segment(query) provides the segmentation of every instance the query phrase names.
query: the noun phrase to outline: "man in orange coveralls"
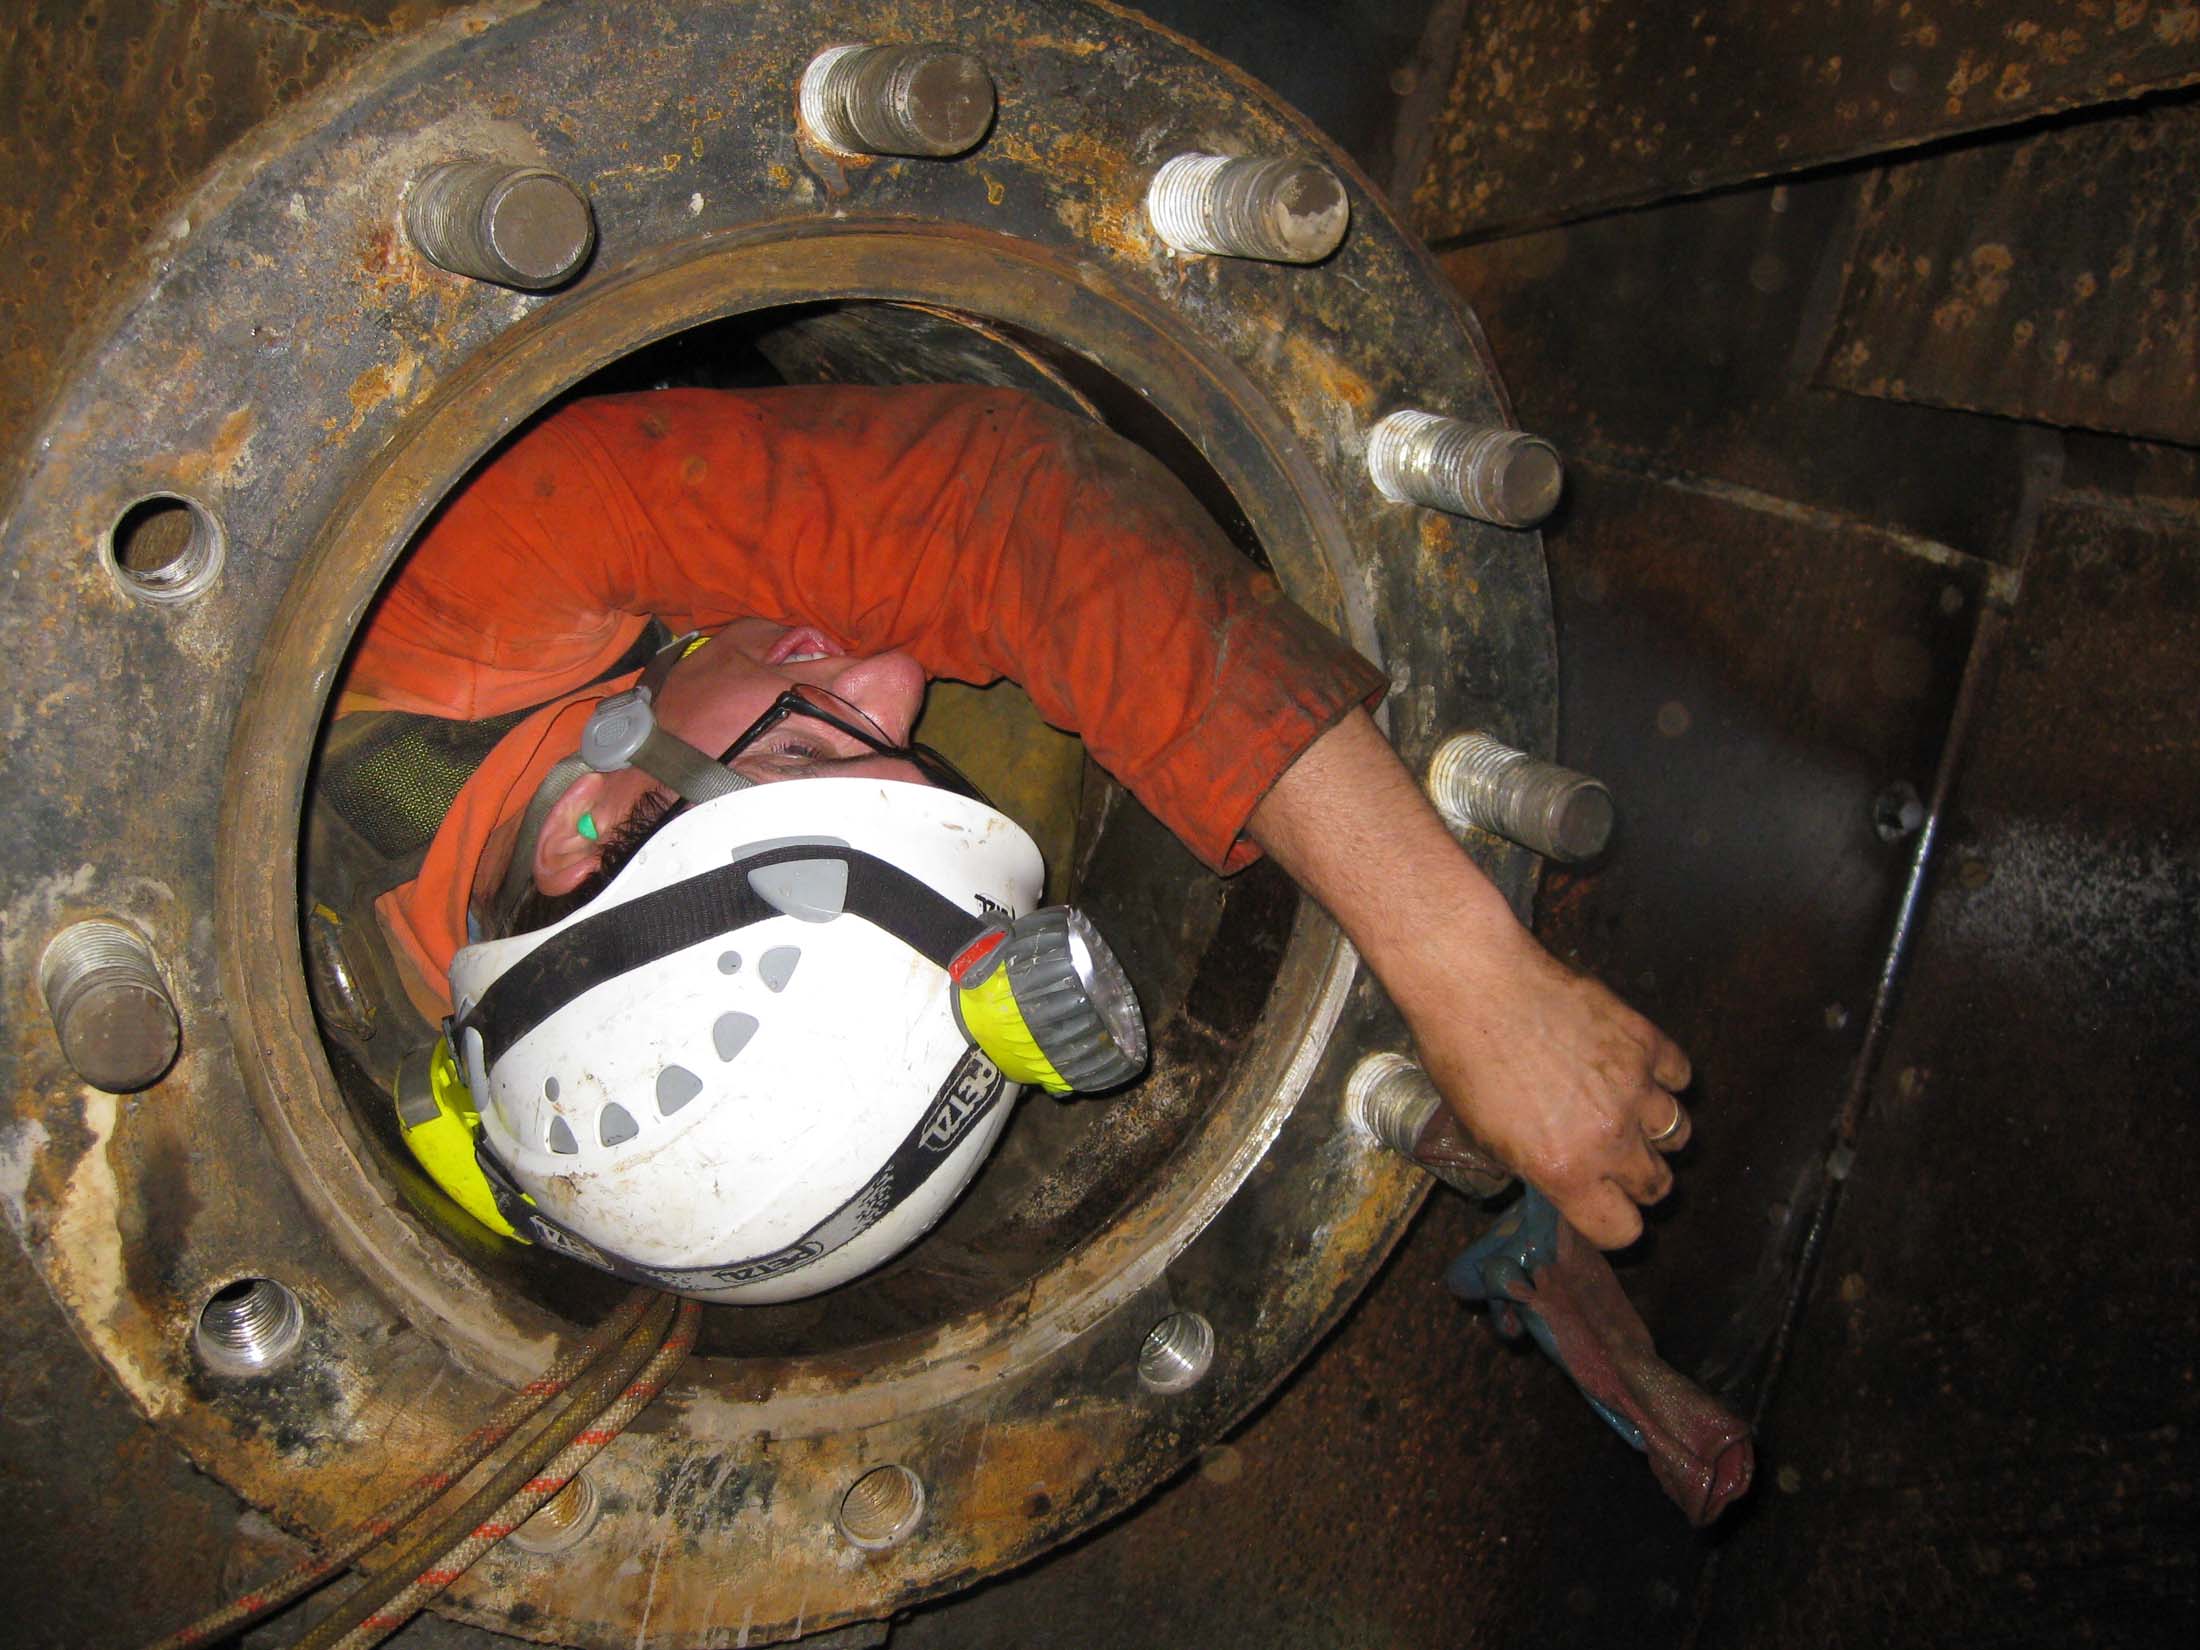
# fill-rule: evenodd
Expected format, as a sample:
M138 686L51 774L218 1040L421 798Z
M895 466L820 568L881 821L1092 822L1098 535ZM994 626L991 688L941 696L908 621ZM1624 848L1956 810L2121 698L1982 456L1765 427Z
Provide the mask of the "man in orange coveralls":
M1160 465L1106 431L1008 391L938 386L900 389L673 390L579 401L545 419L479 472L423 535L364 629L337 708L398 710L471 720L542 706L505 737L461 791L413 879L375 907L418 1007L448 1013L446 967L506 876L526 807L551 767L574 752L594 704L635 678L597 679L633 645L651 617L714 637L675 666L656 707L661 726L703 750L725 750L790 685L824 687L902 746L931 676L1016 681L1213 869L1232 871L1265 850L1338 920L1406 1017L1425 1066L1467 1128L1541 1188L1587 1237L1607 1247L1630 1242L1672 1178L1663 1156L1686 1142L1687 1057L1643 1018L1545 953L1453 839L1366 713L1385 678L1280 596ZM632 768L582 776L558 801L537 836L532 882L552 899L599 887L671 798ZM752 779L882 759L832 728L797 718L753 754Z

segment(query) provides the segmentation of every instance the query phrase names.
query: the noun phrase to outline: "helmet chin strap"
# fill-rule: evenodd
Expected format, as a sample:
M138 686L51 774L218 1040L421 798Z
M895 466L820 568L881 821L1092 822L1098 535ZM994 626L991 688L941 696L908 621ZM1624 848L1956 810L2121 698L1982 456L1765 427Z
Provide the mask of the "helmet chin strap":
M694 805L747 789L753 783L659 726L652 707L674 665L702 643L694 632L673 641L657 653L633 687L599 701L585 726L579 753L561 760L545 775L524 813L509 865L494 897L494 910L502 917L514 910L532 882L534 861L541 833L559 799L582 775L637 769Z

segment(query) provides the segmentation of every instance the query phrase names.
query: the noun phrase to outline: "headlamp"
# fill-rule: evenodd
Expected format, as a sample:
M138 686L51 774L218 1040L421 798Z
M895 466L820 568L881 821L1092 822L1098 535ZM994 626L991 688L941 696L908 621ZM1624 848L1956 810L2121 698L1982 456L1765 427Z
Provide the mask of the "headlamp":
M1096 1092L1120 1086L1144 1068L1149 1050L1136 994L1114 953L1082 914L1067 907L1048 907L988 931L957 955L948 969L957 986L953 1004L962 1029L1012 1081L1038 1085L1055 1095Z
M477 1105L455 1059L448 1037L440 1037L430 1051L417 1051L400 1065L394 1089L400 1134L417 1161L441 1189L475 1219L500 1235L522 1237L499 1209L477 1155L480 1126Z

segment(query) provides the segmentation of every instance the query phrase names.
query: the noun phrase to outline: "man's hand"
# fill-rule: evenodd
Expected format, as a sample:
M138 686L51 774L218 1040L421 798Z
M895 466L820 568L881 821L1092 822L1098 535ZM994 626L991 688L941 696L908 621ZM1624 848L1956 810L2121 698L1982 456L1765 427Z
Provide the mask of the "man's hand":
M1673 1178L1661 1155L1686 1143L1690 1124L1673 1093L1689 1082L1689 1062L1679 1048L1595 981L1568 970L1541 948L1451 836L1371 721L1356 711L1312 746L1277 783L1252 816L1250 833L1344 928L1405 1016L1425 1068L1467 1129L1538 1187L1583 1234L1604 1248L1630 1243L1642 1230L1637 1204L1653 1202L1669 1191Z
M1686 1144L1691 1124L1673 1093L1690 1081L1689 1059L1674 1043L1595 980L1568 970L1514 923L1511 938L1496 942L1471 986L1461 983L1447 995L1442 980L1392 987L1416 997L1406 1014L1422 1064L1468 1130L1541 1190L1584 1235L1606 1249L1630 1243L1643 1228L1636 1205L1656 1202L1670 1190L1674 1178L1662 1155Z

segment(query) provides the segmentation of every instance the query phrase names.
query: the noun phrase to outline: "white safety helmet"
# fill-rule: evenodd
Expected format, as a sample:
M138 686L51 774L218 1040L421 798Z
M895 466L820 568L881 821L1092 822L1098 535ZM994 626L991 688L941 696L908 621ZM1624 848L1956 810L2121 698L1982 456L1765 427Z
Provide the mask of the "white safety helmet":
M455 1010L438 1080L479 1123L465 1138L503 1228L607 1270L709 1301L760 1303L804 1297L846 1282L893 1257L942 1217L988 1154L1024 1081L1066 1091L1114 1086L1144 1064L1144 1031L1122 970L1078 913L1034 910L1043 884L1040 854L1024 830L986 803L933 787L877 778L831 777L753 786L689 806L647 841L599 895L549 928L465 947L450 967ZM470 1202L416 1143L437 1178Z

